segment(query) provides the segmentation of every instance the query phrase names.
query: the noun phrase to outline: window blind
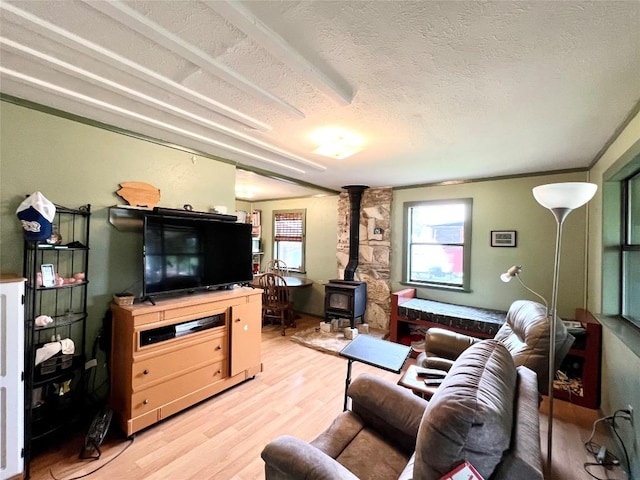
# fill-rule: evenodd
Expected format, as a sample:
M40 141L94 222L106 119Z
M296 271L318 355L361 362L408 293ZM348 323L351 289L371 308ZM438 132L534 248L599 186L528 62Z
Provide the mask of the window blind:
M288 212L286 213L275 213L274 217L275 219L275 224L274 233L275 241L292 241L303 242L303 216L302 212Z

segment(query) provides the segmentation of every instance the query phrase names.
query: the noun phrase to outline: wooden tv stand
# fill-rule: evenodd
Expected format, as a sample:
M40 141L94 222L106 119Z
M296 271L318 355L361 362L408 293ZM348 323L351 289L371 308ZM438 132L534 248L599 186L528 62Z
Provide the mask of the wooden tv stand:
M156 305L140 304L128 306L112 305L111 387L110 404L118 418L121 427L128 436L213 395L255 376L262 371L260 351L261 333L261 290L244 287L226 291L199 293L172 299L156 299Z

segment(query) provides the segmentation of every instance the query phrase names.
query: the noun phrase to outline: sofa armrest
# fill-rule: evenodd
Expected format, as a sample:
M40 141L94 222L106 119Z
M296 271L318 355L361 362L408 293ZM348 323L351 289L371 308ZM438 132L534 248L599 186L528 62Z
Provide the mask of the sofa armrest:
M491 478L497 480L510 480L516 478L521 479L544 480L540 443L540 433L539 422L537 376L533 371L523 366L518 366L517 371L518 379L516 401L514 412L514 423L510 447Z
M283 435L273 440L263 449L261 456L265 462L265 476L266 480L304 479L309 480L332 480L336 479L351 480L359 480L356 476L335 460L308 443L292 436Z
M425 354L427 353L421 352L416 359L416 365L426 368L431 368L448 372L454 364L454 360L444 358L436 357L430 357Z
M375 430L407 452L412 452L415 448L416 439L421 420L428 403L427 401L417 396L410 390L369 374L360 374L351 384L348 390L348 394L352 400L351 410L359 417L366 426Z
M432 356L446 358L454 361L460 354L472 345L482 340L482 339L440 328L434 327L428 329L425 335L425 351L428 356Z

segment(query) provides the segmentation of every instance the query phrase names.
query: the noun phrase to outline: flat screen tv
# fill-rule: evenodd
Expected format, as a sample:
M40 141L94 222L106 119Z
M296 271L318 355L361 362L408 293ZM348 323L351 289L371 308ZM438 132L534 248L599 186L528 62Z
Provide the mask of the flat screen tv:
M251 224L186 217L145 216L143 225L143 257L144 261L143 286L143 296L149 298L154 296L193 292L200 290L216 289L253 281L251 243Z

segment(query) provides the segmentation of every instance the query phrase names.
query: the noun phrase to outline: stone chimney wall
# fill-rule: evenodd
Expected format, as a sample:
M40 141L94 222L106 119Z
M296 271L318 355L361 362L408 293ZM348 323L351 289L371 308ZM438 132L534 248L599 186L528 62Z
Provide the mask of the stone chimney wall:
M361 204L360 218L359 261L355 276L355 280L367 282L367 307L364 320L373 328L388 330L390 313L390 218L393 193L392 188L371 188L364 191ZM338 243L337 248L338 278L343 279L345 269L349 260L349 237L350 213L349 196L347 192L340 193L338 204Z

